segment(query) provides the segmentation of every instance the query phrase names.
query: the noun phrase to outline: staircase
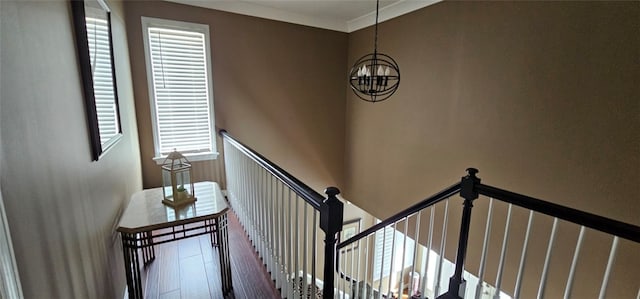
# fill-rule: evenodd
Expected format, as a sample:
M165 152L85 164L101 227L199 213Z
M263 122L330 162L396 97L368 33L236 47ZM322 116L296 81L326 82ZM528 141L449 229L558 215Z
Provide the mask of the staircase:
M492 298L640 298L640 281L624 272L638 273L635 263L640 260L640 227L483 184L476 169L470 168L460 181L345 240L337 240L343 224L343 205L337 197L339 190L331 186L321 195L258 153L247 147L222 129L228 197L232 207L280 293L281 298Z

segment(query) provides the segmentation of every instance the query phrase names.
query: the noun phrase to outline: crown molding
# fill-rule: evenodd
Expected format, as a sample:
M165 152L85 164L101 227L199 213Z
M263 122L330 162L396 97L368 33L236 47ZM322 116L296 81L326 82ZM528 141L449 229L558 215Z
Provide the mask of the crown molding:
M269 7L242 1L216 1L184 0L165 0L165 1L212 9L239 14L267 19L302 25L337 31L347 32L346 22L336 19L314 17L306 15L293 13Z
M443 1L444 0L402 0L379 9L379 18L378 23L383 22L420 9ZM346 28L348 33L362 29L375 24L375 20L376 12L374 11L370 13L353 19L346 22Z
M165 1L223 11L256 17L302 25L331 30L349 33L375 24L375 11L357 18L346 21L338 19L325 18L293 13L282 10L243 1L223 1L189 0L165 0ZM391 5L380 8L379 23L419 9L443 1L441 0L402 0Z

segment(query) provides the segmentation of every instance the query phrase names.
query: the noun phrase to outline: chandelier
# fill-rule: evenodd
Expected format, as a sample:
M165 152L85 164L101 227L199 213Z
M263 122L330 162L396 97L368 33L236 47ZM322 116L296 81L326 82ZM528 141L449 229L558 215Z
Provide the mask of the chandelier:
M395 60L388 55L382 53L378 53L377 48L378 23L379 9L379 0L377 0L376 5L375 35L374 40L374 51L358 59L352 68L349 75L349 80L351 88L358 97L365 101L372 102L379 102L385 100L395 93L398 88L400 81L400 73L399 68Z

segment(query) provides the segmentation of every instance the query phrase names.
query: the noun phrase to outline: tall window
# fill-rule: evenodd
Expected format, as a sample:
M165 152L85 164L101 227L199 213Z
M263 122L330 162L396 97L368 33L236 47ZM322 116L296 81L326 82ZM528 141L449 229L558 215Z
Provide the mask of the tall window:
M142 17L143 32L145 44L145 51L154 133L155 155L157 161L174 150L180 151L192 160L214 159L217 155L215 145L212 82L210 59L211 55L209 37L209 29L207 25L197 24Z

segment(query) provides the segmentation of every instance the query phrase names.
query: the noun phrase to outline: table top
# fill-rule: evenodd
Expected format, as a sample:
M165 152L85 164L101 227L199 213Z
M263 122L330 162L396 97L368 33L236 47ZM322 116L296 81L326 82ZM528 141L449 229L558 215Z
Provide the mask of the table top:
M183 224L195 222L213 218L227 212L228 208L227 204L222 194L218 184L214 182L199 182L194 184L194 191L197 201L175 209L162 203L163 195L162 188L147 189L134 193L120 220L117 231L127 233L133 233L144 232L173 226Z

